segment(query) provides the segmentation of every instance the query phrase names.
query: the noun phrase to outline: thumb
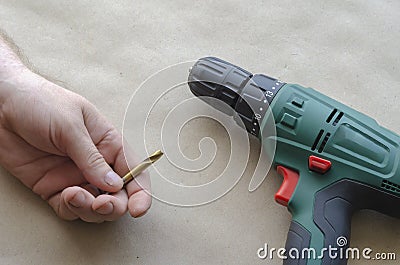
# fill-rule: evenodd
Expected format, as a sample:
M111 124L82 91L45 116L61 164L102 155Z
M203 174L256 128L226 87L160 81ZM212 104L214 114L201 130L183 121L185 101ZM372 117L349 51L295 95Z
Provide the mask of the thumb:
M85 126L79 130L74 129L72 133L68 133L67 144L67 153L81 171L87 181L102 190L110 192L115 192L120 190L123 186L123 182L121 177L113 171L93 142Z

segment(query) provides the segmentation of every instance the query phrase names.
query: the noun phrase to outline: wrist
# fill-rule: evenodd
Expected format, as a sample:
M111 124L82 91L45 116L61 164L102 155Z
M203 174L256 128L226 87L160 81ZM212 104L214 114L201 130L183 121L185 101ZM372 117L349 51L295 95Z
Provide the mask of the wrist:
M18 56L13 50L10 45L0 33L0 105L8 97L9 93L15 89L15 85L17 84L21 74L27 71L27 69Z
M25 67L22 65L17 67L17 66L13 67L13 69L7 69L6 71L0 72L0 105L4 103L11 95L21 89L21 82L23 78L24 74L25 76L29 70Z

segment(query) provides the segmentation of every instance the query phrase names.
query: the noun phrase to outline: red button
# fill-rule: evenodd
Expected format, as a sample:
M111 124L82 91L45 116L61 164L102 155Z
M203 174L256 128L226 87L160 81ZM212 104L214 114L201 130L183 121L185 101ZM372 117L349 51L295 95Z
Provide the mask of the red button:
M277 172L278 174L283 176L284 179L282 184L280 188L276 194L275 195L275 201L280 204L286 207L287 207L291 197L297 185L299 177L298 173L292 170L286 168L282 166L278 166L277 168Z
M323 159L319 157L314 156L310 156L309 159L309 169L312 171L323 174L327 172L331 167L332 164L331 163L329 160Z

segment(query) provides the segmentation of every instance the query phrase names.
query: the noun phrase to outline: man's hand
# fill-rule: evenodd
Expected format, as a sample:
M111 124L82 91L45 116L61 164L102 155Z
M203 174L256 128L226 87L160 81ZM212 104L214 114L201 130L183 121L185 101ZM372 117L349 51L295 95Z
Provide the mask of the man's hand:
M149 176L144 172L137 179L141 186L135 181L130 182L125 189L121 190L123 183L120 177L129 171L126 159L133 165L138 162L133 157L130 150L123 150L123 142L120 134L98 111L92 104L82 97L59 86L32 72L21 63L0 37L0 164L50 204L57 214L63 219L72 220L79 218L88 222L99 222L115 220L129 211L132 216L137 217L143 215L151 206L151 196L144 189L149 190L150 186ZM116 192L111 195L100 195L100 191Z

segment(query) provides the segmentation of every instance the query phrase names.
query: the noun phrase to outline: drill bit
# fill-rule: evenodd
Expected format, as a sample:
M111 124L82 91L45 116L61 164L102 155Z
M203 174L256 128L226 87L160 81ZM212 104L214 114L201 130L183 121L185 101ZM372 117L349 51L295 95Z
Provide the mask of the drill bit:
M158 150L155 152L136 166L124 176L122 177L124 185L125 186L151 165L159 159L160 159L163 154L164 153L160 150Z
M140 163L131 170L125 175L122 177L123 183L123 189L128 183L134 179L141 173L151 165L159 159L160 159L163 154L162 150L157 150L157 151L147 158ZM109 192L100 191L100 194L111 195L109 194L113 194Z

